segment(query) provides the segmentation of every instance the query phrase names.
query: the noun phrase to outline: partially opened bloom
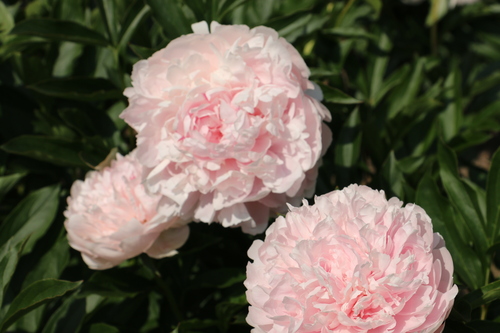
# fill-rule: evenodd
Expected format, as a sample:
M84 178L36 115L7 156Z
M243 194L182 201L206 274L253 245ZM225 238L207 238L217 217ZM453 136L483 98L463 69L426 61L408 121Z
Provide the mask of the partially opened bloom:
M170 220L157 213L157 206L161 196L148 194L142 184L143 167L135 158L135 151L124 157L117 153L117 160L111 162L111 166L99 171L92 171L87 174L84 181L76 180L71 189L71 196L67 198L68 206L64 214L66 218L65 225L70 246L81 252L83 259L91 269L106 269L117 265L126 260L144 252L155 258L159 258L176 254L175 250L184 244L189 234L189 228L176 218Z
M220 25L212 21L211 34L205 21L193 25L194 33L173 40L168 46L134 65L132 76L132 87L124 90L130 104L120 116L137 131L137 155L140 162L149 168L145 183L150 191L164 195L159 210L166 214L208 223L218 221L227 227L239 225L247 232L255 233L263 231L267 225L270 211L284 209L287 201L300 198L314 187L318 161L330 141L330 132L321 122L330 117L328 110L319 102L321 91L308 79L310 72L297 50L277 34L275 30L264 27L249 28L243 25Z
M364 186L352 185L340 191L335 191L316 198L316 202L312 207L305 202L301 208L294 208L284 217L280 217L267 229L265 241L256 240L249 250L249 256L254 262L247 265L247 298L250 304L247 322L255 328L252 332L346 332L392 333L415 332L425 333L440 332L449 313L458 290L452 279L453 262L441 236L433 232L431 220L421 207L410 203L402 208L402 202L395 197L387 201L383 193Z

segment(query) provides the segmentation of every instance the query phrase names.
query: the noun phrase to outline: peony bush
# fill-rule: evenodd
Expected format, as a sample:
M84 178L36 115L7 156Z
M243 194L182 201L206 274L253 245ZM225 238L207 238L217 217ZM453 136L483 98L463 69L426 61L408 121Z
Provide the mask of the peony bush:
M458 290L457 286L453 284L453 261L441 235L433 232L430 218L421 207L410 203L402 208L402 202L396 198L386 199L383 191L377 191L365 186L352 185L346 188L317 197L314 205L310 206L304 200L304 205L298 208L292 207L285 217L281 216L268 228L264 242L256 239L247 254L254 261L247 266L246 293L250 306L247 321L253 328L252 332L391 332L397 333L414 332L430 333L442 331Z
M135 63L132 75L132 87L124 90L130 104L120 116L137 131L137 158L146 168L145 186L152 192L163 194L158 210L167 216L179 216L183 219L209 223L217 221L225 227L240 226L245 232L256 234L265 230L271 213L283 211L287 202L301 200L303 196L313 193L319 158L323 155L331 140L330 131L321 121L330 119L329 111L320 103L321 90L309 80L310 71L298 51L274 30L266 27L249 28L243 25L222 25L212 21L210 31L205 21L193 24L194 33L179 37L147 59Z
M221 0L100 0L90 1L0 0L0 276L0 333L132 332L213 333L281 332L404 332L481 333L500 332L500 212L499 94L498 3L484 0L431 1Z

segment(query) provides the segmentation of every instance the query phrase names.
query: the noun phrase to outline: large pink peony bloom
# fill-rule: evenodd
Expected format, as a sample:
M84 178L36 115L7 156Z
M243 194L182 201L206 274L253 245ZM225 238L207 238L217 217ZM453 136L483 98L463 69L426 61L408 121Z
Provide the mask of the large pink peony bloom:
M184 244L189 234L189 228L174 218L169 220L157 213L157 206L161 196L148 194L142 184L142 177L143 167L135 160L135 151L124 157L117 153L117 160L101 171L92 171L87 174L85 181L76 180L71 189L71 196L67 198L68 206L64 214L66 218L65 225L68 235L70 246L81 252L83 259L91 269L105 269L118 265L123 261L144 252L155 258L159 258L176 254L175 250Z
M395 197L387 201L383 193L364 186L352 185L340 191L335 191L316 198L316 205L310 206L305 202L301 208L294 208L284 217L280 217L267 229L265 241L256 240L249 250L249 257L255 261L247 265L247 298L250 304L247 322L255 328L252 332L345 332L393 333L412 332L439 332L445 327L443 323L450 311L458 289L452 282L453 262L441 236L433 232L430 218L420 206L409 204L402 208L402 202Z
M308 80L310 72L297 50L277 34L275 30L264 27L249 28L243 25L221 25L212 21L210 34L206 21L192 25L195 33L180 37L148 59L135 63L132 75L132 87L124 90L130 104L120 116L137 131L137 157L150 170L145 183L150 191L165 195L160 204L160 211L169 216L179 215L184 219L208 222L218 221L226 227L240 225L245 232L256 233L263 231L267 225L270 210L286 210L285 203L294 198L302 198L305 192L314 188L317 163L330 141L330 132L321 122L330 117L328 110L319 102L321 91Z

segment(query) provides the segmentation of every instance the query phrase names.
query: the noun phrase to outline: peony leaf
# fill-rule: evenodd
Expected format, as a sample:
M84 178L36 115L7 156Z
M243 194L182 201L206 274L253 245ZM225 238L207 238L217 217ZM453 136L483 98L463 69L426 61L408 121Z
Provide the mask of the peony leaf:
M93 324L90 328L89 333L118 333L121 331L120 330L113 326L103 323L96 323L98 324Z
M17 264L27 240L27 238L23 240L15 242L14 237L12 237L2 246L0 248L0 304L2 304L4 294L15 271Z
M26 174L27 173L16 173L18 174L14 174L0 177L0 200L16 185L19 180L23 178Z
M241 269L233 268L222 268L218 269L211 270L197 276L194 281L190 285L189 289L210 288L221 288L219 289L227 288L237 283L241 283L247 277Z
M39 160L62 166L75 166L80 167L85 166L79 154L84 148L80 142L67 140L60 138L41 136L27 135L14 138L0 147L7 152L25 156Z
M10 34L24 35L40 37L58 41L71 41L79 43L99 45L104 46L108 45L108 41L103 36L97 32L75 22L43 18L27 19L19 23L11 30Z
M380 100L382 95L383 79L386 71L387 65L389 60L388 53L392 48L392 44L389 38L386 33L381 33L379 39L378 44L378 48L384 53L380 56L375 57L375 59L368 67L368 77L370 80L369 98L370 104L375 105L377 100Z
M83 281L74 282L52 279L43 280L37 281L21 291L12 302L4 318L0 323L0 332L4 332L16 321L21 317L40 306L54 299L62 296L68 292L73 290L79 286Z
M396 195L399 199L404 201L405 197L405 192L404 190L406 181L402 172L400 169L393 150L391 151L388 157L382 166L382 170L383 180L388 183L388 186L392 193L388 194L389 196Z
M43 236L51 224L56 214L59 202L59 186L50 186L38 190L31 193L14 208L4 220L0 227L0 244L5 244L12 236L12 242L16 244L23 239L30 237L24 248L24 253L29 253L38 239Z
M196 20L193 13L189 9L183 10L181 1L173 0L166 1L162 0L144 0L151 9L152 14L154 18L160 25L163 29L165 35L171 39L176 38L184 34L188 34L192 32L191 28L191 24L196 23Z
M99 101L120 98L123 94L110 81L100 78L78 78L73 77L69 78L63 78L51 79L36 83L32 85L28 86L28 88L44 95L66 99L86 101Z
M126 46L135 32L139 25L146 17L149 13L151 8L149 6L145 6L142 1L138 1L131 7L126 16L121 28L120 35L118 41L118 50L124 50Z
M320 83L319 85L321 88L324 96L324 100L327 102L337 104L359 104L364 102L362 101L354 98L348 95L340 90L336 88L331 87L327 85L323 84Z
M500 298L500 280L499 280L477 289L461 298L459 302L467 302L471 307L472 310L482 305L487 304L491 302Z
M449 101L446 106L443 112L441 112L438 118L440 121L440 126L444 140L447 142L455 136L461 130L462 124L462 94L461 90L462 80L462 75L460 70L456 61L454 61L452 65L452 70L445 81L444 86L445 89L443 94L446 101Z
M426 19L426 25L429 27L436 24L447 12L448 10L448 0L430 0L430 9L428 15Z
M494 154L491 161L491 165L490 169L488 173L486 195L486 199L487 211L486 215L487 227L487 234L492 236L494 241L498 241L499 234L500 228L500 148Z
M327 29L322 31L323 33L328 35L329 34L345 38L364 38L373 40L377 40L377 36L368 32L361 28L355 27L334 27L336 28Z
M105 27L108 35L108 38L114 46L116 44L117 40L118 20L116 16L117 11L116 6L114 0L97 0L97 4Z
M358 161L360 156L360 148L362 140L361 121L359 112L359 108L355 108L351 113L341 129L337 143L335 147L335 165L338 185L342 187L350 184L352 180L351 178L353 167Z
M476 251L483 256L487 251L488 245L491 244L491 240L486 234L485 229L485 222L482 216L472 204L473 199L468 192L463 183L458 177L457 159L455 153L441 141L438 145L438 160L440 168L439 173L445 189L452 204L462 216L465 222L464 227L472 235Z
M463 282L468 286L474 289L478 288L484 283L485 278L481 263L478 257L467 244L460 235L457 229L462 226L457 225L456 213L449 201L440 194L437 186L428 173L426 174L419 183L416 195L416 203L424 208L433 221L434 232L439 232L443 237L455 263L455 270Z

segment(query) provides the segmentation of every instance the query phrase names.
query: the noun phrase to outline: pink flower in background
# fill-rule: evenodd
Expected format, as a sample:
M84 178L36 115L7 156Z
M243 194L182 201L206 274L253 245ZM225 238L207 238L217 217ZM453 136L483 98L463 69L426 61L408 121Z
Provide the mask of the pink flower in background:
M330 132L321 122L330 118L328 110L319 102L321 91L308 79L310 72L297 50L277 34L275 30L264 27L249 28L243 25L221 25L212 21L210 34L206 21L192 25L195 33L178 38L146 60L135 63L132 75L132 87L124 90L130 104L120 116L137 131L137 158L148 169L145 184L150 191L164 195L158 210L168 216L179 216L183 219L207 222L219 222L226 227L241 225L244 231L251 233L262 232L267 225L270 212L286 210L286 202L299 199L314 190L318 161L330 142Z
M144 252L155 258L160 258L177 254L175 250L184 244L189 234L189 228L181 223L175 218L169 220L161 215L157 214L157 206L161 196L148 194L142 184L143 166L136 161L135 151L124 157L117 153L117 160L101 171L92 171L87 174L85 181L76 180L72 186L67 209L64 213L66 218L65 225L67 232L70 246L81 252L84 260L91 269L106 269L117 265L125 260L136 256Z
M302 207L293 209L284 217L280 217L267 229L265 241L256 240L248 251L253 262L247 265L247 298L250 304L247 322L254 327L253 332L367 332L371 333L440 332L450 311L458 289L453 283L453 262L441 236L433 232L430 218L420 206L409 204L402 208L402 202L395 197L387 201L383 191L377 191L365 186L352 185L340 191L335 191L316 198L316 204L310 207L305 201Z

